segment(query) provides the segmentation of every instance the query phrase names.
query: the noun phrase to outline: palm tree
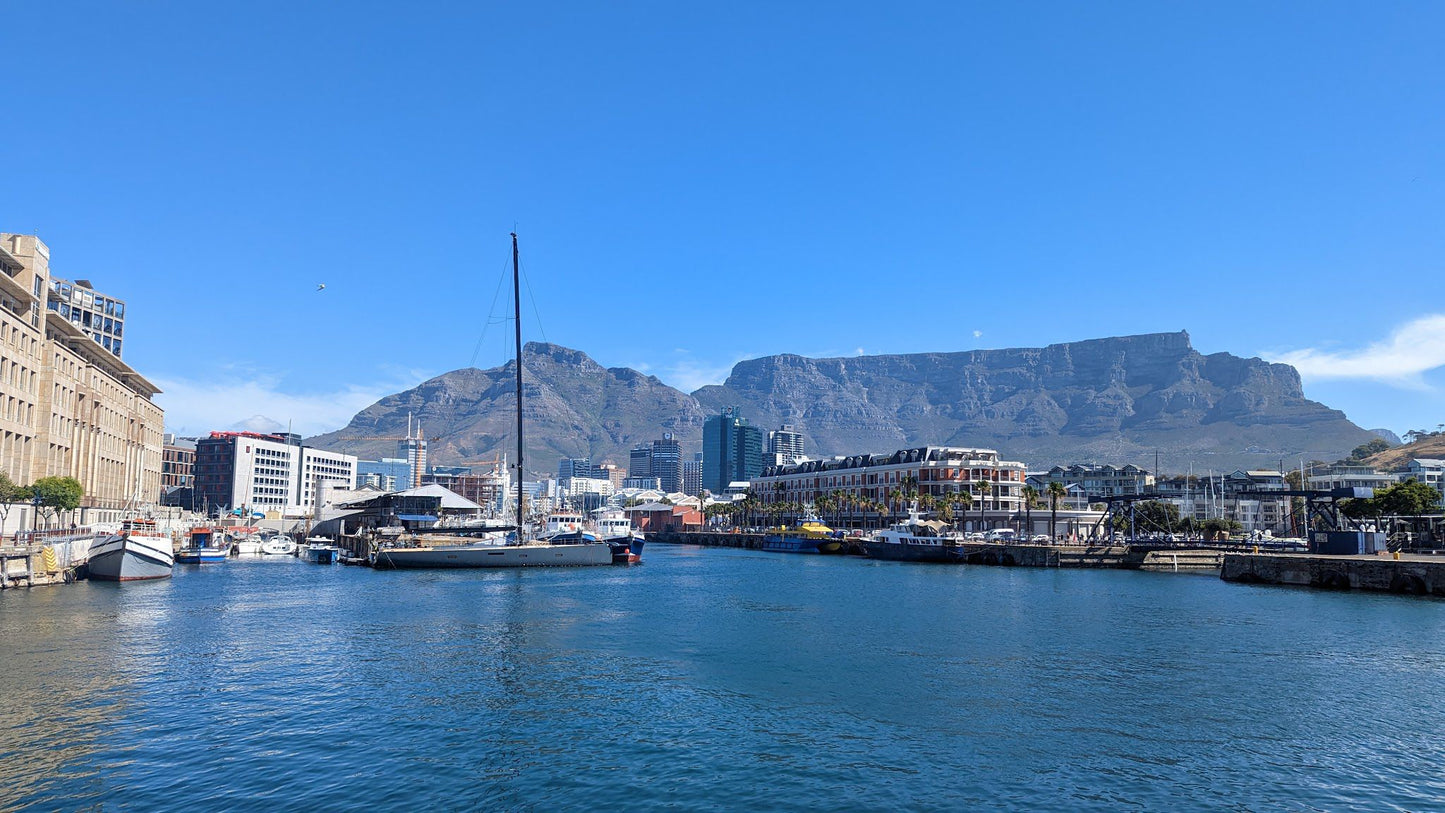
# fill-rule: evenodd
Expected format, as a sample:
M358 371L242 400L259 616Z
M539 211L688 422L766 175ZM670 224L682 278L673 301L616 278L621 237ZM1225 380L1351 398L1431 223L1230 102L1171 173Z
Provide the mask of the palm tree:
M954 492L950 497L950 502L960 508L962 518L966 520L967 512L973 506L974 500L972 494L966 491Z
M979 479L975 484L979 491L979 498L980 520L979 530L982 531L985 524L985 512L987 501L992 494L993 485L989 480L983 479Z
M1029 485L1024 485L1021 491L1025 506L1026 522L1025 526L1027 529L1025 542L1032 538L1033 530L1031 519L1031 510L1038 497L1038 490Z
M891 512L896 516L899 512L899 507L903 497L903 492L899 489L894 488L888 492L887 497Z
M1055 481L1051 481L1048 485L1046 490L1050 500L1051 513L1050 522L1050 545L1056 540L1056 518L1058 501L1066 496L1066 490L1062 483Z

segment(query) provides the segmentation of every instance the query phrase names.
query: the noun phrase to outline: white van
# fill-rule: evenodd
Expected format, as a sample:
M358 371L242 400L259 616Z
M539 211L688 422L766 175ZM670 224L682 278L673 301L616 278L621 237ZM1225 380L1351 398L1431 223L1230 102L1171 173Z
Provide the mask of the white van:
M1015 529L1001 528L988 531L985 537L987 541L1009 543L1014 542L1016 537Z

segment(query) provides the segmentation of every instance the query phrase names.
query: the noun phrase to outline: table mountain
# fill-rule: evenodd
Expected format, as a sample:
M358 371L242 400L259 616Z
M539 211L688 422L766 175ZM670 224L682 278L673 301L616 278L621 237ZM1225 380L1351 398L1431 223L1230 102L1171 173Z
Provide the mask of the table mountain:
M557 457L587 455L625 465L628 447L672 431L688 453L699 450L702 420L724 406L737 406L753 424L767 430L788 422L805 435L806 451L813 456L883 451L932 444L993 448L1036 469L1069 462L1136 462L1152 468L1155 450L1165 471L1271 467L1301 459L1335 460L1373 437L1337 411L1305 398L1293 367L1219 353L1202 356L1182 332L1108 338L1030 348L819 359L783 354L738 363L725 383L687 395L628 368L605 369L580 352L548 344L528 343L525 355L529 471L553 470ZM408 410L422 418L427 434L440 436L432 451L433 462L472 460L506 449L511 442L513 372L510 364L493 370L459 369L381 401L356 416L344 430L314 439L317 445L371 455L393 453L395 442L359 443L338 438L404 434Z

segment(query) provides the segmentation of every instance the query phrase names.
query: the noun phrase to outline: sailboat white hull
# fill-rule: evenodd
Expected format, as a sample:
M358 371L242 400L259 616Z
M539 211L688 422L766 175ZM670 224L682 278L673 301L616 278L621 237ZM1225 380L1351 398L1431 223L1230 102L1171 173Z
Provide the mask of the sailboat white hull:
M379 568L496 568L606 565L612 563L612 553L609 545L598 543L575 544L507 546L475 545L382 549L376 553L374 565Z

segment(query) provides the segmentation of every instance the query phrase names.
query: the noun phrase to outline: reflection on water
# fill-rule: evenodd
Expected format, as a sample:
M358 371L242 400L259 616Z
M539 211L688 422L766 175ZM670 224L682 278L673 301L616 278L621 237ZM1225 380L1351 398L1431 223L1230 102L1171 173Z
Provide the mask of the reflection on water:
M170 581L120 585L99 583L0 593L0 655L7 726L0 726L0 808L134 807L143 809L695 807L960 809L973 806L1077 809L1434 807L1445 794L1438 765L1445 641L1442 602L1226 585L1216 580L1156 574L935 567L656 545L642 567L490 572L383 572L262 560L180 570Z

